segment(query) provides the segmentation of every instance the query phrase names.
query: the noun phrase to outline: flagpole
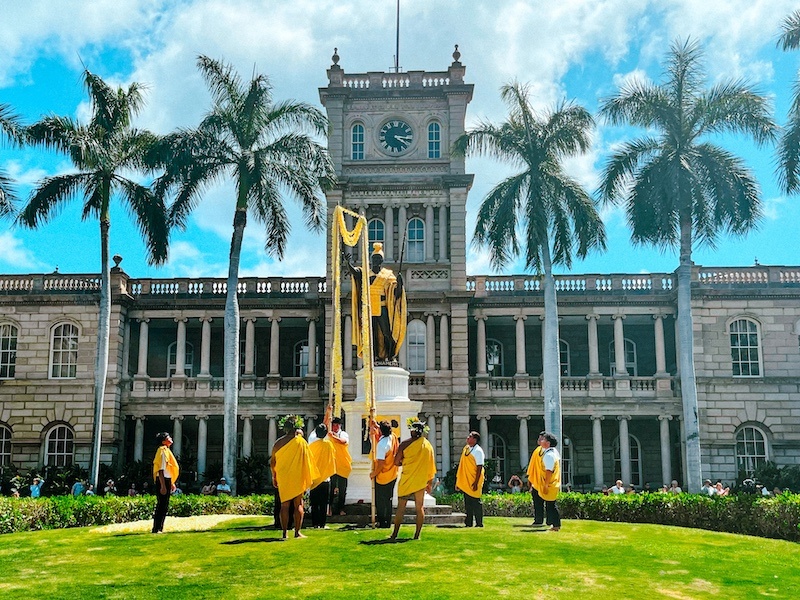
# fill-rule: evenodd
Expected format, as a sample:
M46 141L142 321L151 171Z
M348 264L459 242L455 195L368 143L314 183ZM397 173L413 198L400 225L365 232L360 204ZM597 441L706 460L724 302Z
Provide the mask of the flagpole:
M395 67L395 73L399 73L399 42L400 20L400 0L397 0L396 11L396 40Z

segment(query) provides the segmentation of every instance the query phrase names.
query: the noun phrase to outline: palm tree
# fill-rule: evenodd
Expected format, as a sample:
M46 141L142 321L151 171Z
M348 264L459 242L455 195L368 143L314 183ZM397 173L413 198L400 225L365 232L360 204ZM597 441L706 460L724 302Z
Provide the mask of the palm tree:
M688 41L673 43L667 57L664 84L634 80L624 85L617 94L602 103L601 114L610 124L636 126L648 129L652 134L624 143L610 158L605 167L600 192L605 202L624 204L634 244L650 244L663 248L679 249L679 265L677 274L679 362L689 492L698 492L702 482L697 393L693 357L693 331L691 305L692 251L694 241L713 247L720 232L743 235L757 224L761 211L760 191L754 176L741 159L723 148L705 141L709 135L726 132L744 133L760 144L773 140L776 132L768 101L745 83L734 81L719 83L708 89L703 88L705 73L701 63L702 54L698 44Z
M282 195L284 191L300 202L307 226L315 230L323 228L324 205L319 194L321 187L334 179L334 170L327 151L310 136L327 134L327 120L321 112L308 104L291 101L273 103L271 83L265 75L256 75L246 84L230 65L200 55L198 66L210 89L213 105L196 130L177 131L165 139L163 156L168 169L156 186L161 194L175 187L178 191L170 212L174 223L181 227L206 186L225 177L231 177L237 187L229 264L224 322L224 407L223 474L235 489L237 442L237 418L240 320L237 293L241 249L248 213L265 228L267 253L279 259L283 257L290 229Z
M19 117L13 113L11 107L6 104L0 104L0 133L5 133L12 144L18 145L24 142L24 129L20 123ZM5 172L0 170L0 217L6 217L14 214L14 204L17 198L12 181Z
M81 124L68 117L47 116L26 129L26 139L30 143L62 151L68 154L78 172L44 178L36 186L18 217L19 224L33 229L50 220L66 202L78 195L83 195L83 219L93 216L100 220L101 278L94 393L94 426L90 473L91 481L97 486L100 460L103 407L108 365L111 308L109 251L110 207L112 197L122 201L135 220L146 242L151 264L161 264L167 259L168 232L165 206L148 188L124 176L121 172L145 169L145 157L157 138L149 132L131 128L131 120L143 106L142 88L134 82L126 89L113 89L98 76L86 70L82 77L91 102L91 117L88 123Z
M537 114L530 105L527 87L515 83L501 87L501 97L510 110L507 120L500 124L483 123L456 139L453 151L455 155L488 154L509 162L523 170L493 187L481 204L474 234L474 245L488 248L492 266L499 270L524 251L525 267L542 274L545 311L544 330L543 390L546 429L561 438L561 401L558 314L553 265L571 266L573 254L583 259L591 249L605 249L605 231L593 200L577 181L565 173L562 163L565 158L588 151L595 120L584 108L567 102L544 114Z
M793 87L793 93L789 110L787 123L781 135L778 147L778 177L782 190L788 194L800 191L800 81L795 80ZM797 10L784 19L782 26L783 31L778 41L778 45L783 51L800 49L800 10Z

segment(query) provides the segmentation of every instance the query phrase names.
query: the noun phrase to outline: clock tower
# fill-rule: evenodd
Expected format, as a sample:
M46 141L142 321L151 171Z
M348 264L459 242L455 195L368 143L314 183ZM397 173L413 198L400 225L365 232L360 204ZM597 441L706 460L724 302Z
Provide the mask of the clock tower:
M409 317L407 337L400 354L401 365L411 373L409 393L413 399L423 401L422 413L441 416L453 430L450 439L462 441L469 431L467 337L467 310L469 294L466 290L466 203L473 176L465 173L464 159L450 155L452 144L464 131L466 108L472 97L473 85L464 82L465 69L456 46L452 62L446 70L432 71L345 73L336 49L327 73L329 85L318 90L330 123L328 147L338 176L338 185L326 193L329 220L337 204L367 217L370 242L383 242L386 267L401 270L408 295ZM355 387L353 357L345 351L345 395ZM436 455L449 456L450 448L441 448ZM329 257L326 275L331 277ZM328 235L328 258L331 249Z

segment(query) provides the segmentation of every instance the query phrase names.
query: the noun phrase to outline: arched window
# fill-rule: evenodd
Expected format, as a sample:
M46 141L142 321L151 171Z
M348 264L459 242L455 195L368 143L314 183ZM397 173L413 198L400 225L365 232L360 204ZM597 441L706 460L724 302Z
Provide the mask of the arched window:
M46 466L69 466L73 463L74 449L74 434L71 428L67 425L62 424L54 427L47 433L45 444L45 455L44 460Z
M641 486L642 482L641 446L637 438L633 435L629 435L631 476L632 481L628 482L622 482L626 485L631 484L635 486ZM621 479L621 472L620 441L618 436L613 442L612 449L614 460L614 479Z
M559 339L559 347L560 367L561 375L567 377L571 376L571 367L570 348L569 343L562 339Z
M385 229L384 222L380 219L375 218L369 221L368 226L368 246L371 252L374 242L379 242L383 243L385 240Z
M441 157L441 127L438 122L431 122L428 126L428 159L437 159Z
M638 370L637 351L635 342L625 337L624 342L625 364L628 375L633 376L638 376ZM614 341L612 340L609 344L609 356L610 372L611 376L616 376L616 359L615 354Z
M504 375L504 371L503 348L502 343L495 339L488 339L486 343L486 361L487 373L492 376L501 377Z
M407 229L407 245L406 260L409 262L424 262L425 258L425 226L423 220L415 217L408 222Z
M561 477L562 485L572 485L573 477L574 453L573 445L570 438L566 437L563 437L562 444L559 445L558 449L560 450L561 458Z
M407 364L409 372L424 372L426 369L426 325L423 321L415 319L408 323L406 339L407 347Z
M732 364L732 373L734 377L758 377L762 375L761 362L761 353L758 326L756 322L750 319L744 318L732 321L729 328Z
M294 367L293 372L295 377L305 377L308 375L309 361L309 351L308 340L306 339L295 344L294 351ZM316 364L319 365L319 345L315 347L316 353Z
M10 427L4 424L0 424L0 468L7 466L11 464L11 445L12 433Z
M745 473L748 477L752 477L756 470L768 461L768 457L766 437L760 429L754 426L744 426L737 431L736 436L736 454L737 466L740 473Z
M194 377L194 353L193 344L186 342L185 350L184 371L185 375L189 377ZM174 376L176 369L176 362L177 358L176 354L177 350L177 342L173 342L168 346L167 376L170 377Z
M507 472L506 449L506 443L503 437L495 433L489 433L489 440L488 458L492 461L496 469L496 473L500 475L501 480L499 489L504 489L505 485L509 477Z
M79 334L77 326L71 323L62 323L55 326L52 331L50 361L50 374L51 378L75 378L77 374L78 350L78 338Z
M0 325L0 379L13 379L15 375L16 352L17 348L18 329L15 325L8 323L4 323Z
M351 156L352 160L364 160L365 156L365 141L364 126L359 123L352 126L351 151Z

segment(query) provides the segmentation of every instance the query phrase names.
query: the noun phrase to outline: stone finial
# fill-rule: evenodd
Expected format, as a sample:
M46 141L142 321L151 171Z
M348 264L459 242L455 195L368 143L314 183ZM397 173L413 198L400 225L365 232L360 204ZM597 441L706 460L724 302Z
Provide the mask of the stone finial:
M340 58L338 54L338 48L334 48L334 53L331 59L333 64L331 65L334 66L338 66L338 65Z
M120 263L121 263L123 259L122 255L116 254L111 258L114 263L115 268L119 268Z
M458 49L458 45L456 43L455 48L455 49L452 55L453 59L454 59L454 63L458 63L461 56L461 54Z

